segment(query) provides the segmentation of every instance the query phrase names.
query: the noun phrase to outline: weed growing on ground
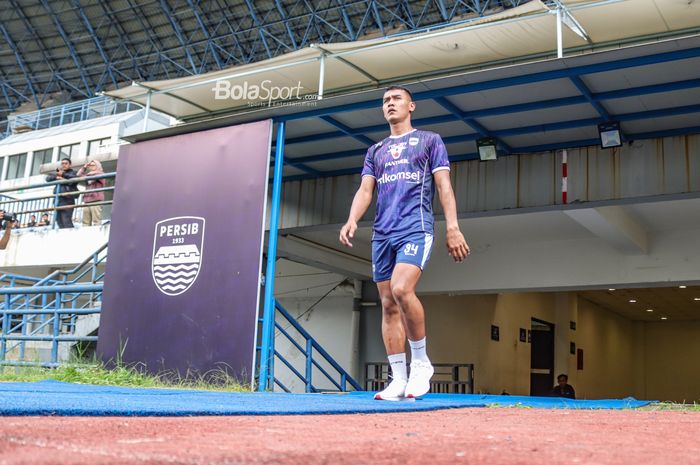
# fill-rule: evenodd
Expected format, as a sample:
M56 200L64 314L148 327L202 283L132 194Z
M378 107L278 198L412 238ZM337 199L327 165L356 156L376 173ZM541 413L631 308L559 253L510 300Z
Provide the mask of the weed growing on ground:
M662 402L657 402L641 408L638 410L657 411L671 411L700 412L700 404L693 402L692 404L688 403Z
M46 380L51 380L83 384L120 386L128 387L190 389L241 392L250 391L250 386L242 384L226 370L222 368L199 374L188 373L183 376L177 372L167 371L154 374L147 373L140 364L127 365L122 363L116 363L112 366L108 367L100 361L93 360L87 363L74 362L65 364L55 368L34 367L30 366L14 367L10 366L0 367L0 382L34 382Z

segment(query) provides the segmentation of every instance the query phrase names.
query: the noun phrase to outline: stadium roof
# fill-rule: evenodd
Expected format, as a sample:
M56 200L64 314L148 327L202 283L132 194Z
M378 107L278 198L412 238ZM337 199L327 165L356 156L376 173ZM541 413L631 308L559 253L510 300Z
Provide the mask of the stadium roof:
M338 45L326 57L325 87L331 97L306 105L257 109L241 108L241 101L215 99L214 81L228 78L232 85L273 77L276 83L289 84L303 76L313 91L320 80L318 50L307 50L267 63L187 79L168 82L144 83L150 90L153 107L194 122L178 127L132 137L137 140L273 117L288 122L285 155L287 180L323 176L357 173L367 146L384 138L388 129L380 112L381 85L401 78L411 89L418 104L413 125L441 133L454 161L478 158L474 141L485 136L497 139L501 154L526 153L598 144L598 123L614 120L621 123L623 139L628 141L700 132L697 116L700 110L700 5L683 2L656 2L652 0L626 0L574 4L568 9L585 33L583 38L566 27L564 58L556 58L556 20L538 0L504 13L507 18L399 39ZM116 91L111 94L142 102L149 96L141 85ZM479 59L473 60L470 54L443 59L446 43L473 50ZM347 61L329 65L335 51ZM353 91L347 91L348 80L358 78ZM269 69L283 60L286 68ZM412 59L396 59L410 52ZM625 17L624 27L615 26ZM398 63L401 69L386 65Z
M194 0L179 1L167 0L6 0L0 14L0 116L16 110L25 104L40 108L71 100L91 97L104 90L118 88L136 81L148 81L189 76L255 62L307 47L313 43L323 44L352 41L372 36L384 36L466 21L524 3L529 0L360 0L347 1L265 0L258 1Z

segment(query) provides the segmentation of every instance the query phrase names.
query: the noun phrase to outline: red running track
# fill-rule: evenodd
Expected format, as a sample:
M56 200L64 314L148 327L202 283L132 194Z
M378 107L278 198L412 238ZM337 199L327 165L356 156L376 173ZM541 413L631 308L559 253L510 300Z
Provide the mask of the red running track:
M595 411L506 408L469 408L463 409L408 413L305 416L176 417L0 417L0 464L64 465L71 464L304 464L354 465L367 464L475 464L484 465L515 464L548 464L683 465L700 464L700 412L652 411Z

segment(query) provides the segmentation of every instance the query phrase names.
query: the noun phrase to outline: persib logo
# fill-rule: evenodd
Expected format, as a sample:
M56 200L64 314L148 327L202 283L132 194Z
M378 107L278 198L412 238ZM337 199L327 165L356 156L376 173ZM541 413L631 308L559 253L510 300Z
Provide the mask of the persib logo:
M196 280L201 266L205 222L205 218L184 216L171 218L158 222L155 226L152 262L152 276L157 287L161 292L169 296L179 295L187 291Z
M388 148L388 150L391 155L394 159L398 159L401 155L403 151L406 147L406 142L402 142L402 143L390 145Z

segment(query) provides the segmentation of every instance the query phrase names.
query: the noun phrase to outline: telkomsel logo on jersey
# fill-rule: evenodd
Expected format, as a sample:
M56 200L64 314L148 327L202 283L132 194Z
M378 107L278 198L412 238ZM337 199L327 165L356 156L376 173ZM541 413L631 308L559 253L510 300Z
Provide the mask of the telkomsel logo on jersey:
M416 171L410 172L406 171L402 172L389 174L390 173L385 173L377 180L378 184L382 184L391 183L399 181L404 181L412 184L416 184L420 183L421 179L421 171Z
M152 265L152 277L158 289L163 293L169 296L176 296L184 293L190 288L197 278L201 265L205 224L205 219L200 217L183 216L170 218L157 222L155 226Z

